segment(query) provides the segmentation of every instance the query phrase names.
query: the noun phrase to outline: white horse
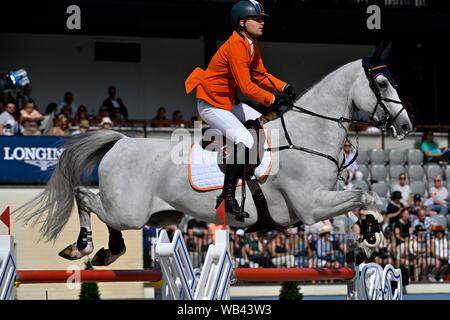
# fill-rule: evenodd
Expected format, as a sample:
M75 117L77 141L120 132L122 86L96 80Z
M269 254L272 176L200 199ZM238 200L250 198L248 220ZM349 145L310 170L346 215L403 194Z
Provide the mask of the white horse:
M205 221L220 223L214 209L216 197L221 190L202 192L194 190L189 183L187 165L175 164L171 159L172 149L180 143L157 139L131 138L111 130L101 130L74 138L68 143L50 180L42 193L19 209L21 217L26 221L44 220L39 232L48 240L54 240L68 221L74 205L74 196L77 203L81 227L78 240L60 252L61 256L68 259L78 259L93 252L90 217L93 212L108 226L110 233L109 249L101 249L92 260L95 265L109 265L126 251L120 230L141 229L144 225L161 226L179 223L185 213ZM266 197L271 218L279 225L288 227L301 221L308 225L340 215L359 207L365 208L379 222L382 200L374 193L360 190L337 191L338 168L335 163L324 157L293 149L279 151L268 177L260 186ZM354 107L372 114L374 120L390 119L386 123L400 139L410 131L412 126L407 113L399 101L399 97L383 62L387 53L377 49L364 69L361 60L350 62L326 76L296 102L295 106L332 118L350 118ZM342 154L342 147L349 124L345 122L339 123L292 109L284 113L285 125L293 144L327 154L338 160ZM80 176L87 176L99 162L99 194L94 194L82 184ZM226 218L230 225L245 227L253 225L257 220L257 212L253 200L247 200L245 209L251 216L243 222L235 221L231 215ZM280 117L265 124L266 132L279 131L280 141L271 141L273 147L287 144ZM380 232L376 232L376 243L363 242L358 245L366 255L381 241ZM375 74L374 70L387 71ZM236 192L239 202L240 192ZM186 152L182 157L187 158Z

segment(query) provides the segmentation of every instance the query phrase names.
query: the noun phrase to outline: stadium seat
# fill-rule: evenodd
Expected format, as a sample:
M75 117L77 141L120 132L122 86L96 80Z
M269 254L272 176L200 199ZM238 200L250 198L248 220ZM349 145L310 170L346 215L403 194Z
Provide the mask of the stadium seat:
M407 157L408 165L422 165L423 163L424 156L422 151L418 149L409 149L407 152Z
M363 165L368 165L369 163L369 150L365 149L359 149L358 152L358 156L356 160L356 162L358 165L362 164Z
M363 180L367 181L369 176L369 170L367 166L367 165L360 164L362 165L358 165L358 171L362 171L361 172L363 175Z
M446 181L450 180L450 165L447 165L445 168L445 179Z
M410 184L411 192L414 194L419 194L423 197L425 197L426 193L426 186L424 182L422 181L412 181Z
M423 182L425 175L424 168L420 165L410 165L408 169L408 175L410 182L417 181Z
M372 165L376 164L385 165L386 163L387 158L385 150L381 149L372 149L370 153L370 160Z
M389 154L389 162L390 166L397 165L405 165L406 161L406 154L404 150L397 150L393 149L395 150L390 150Z
M376 164L371 166L371 171L370 169L371 175L371 180L374 181L386 181L387 177L387 168L383 165L378 165Z
M407 176L407 169L402 165L391 165L389 169L390 182L393 183L397 183L398 181L398 179L401 173L405 173Z
M443 178L443 168L441 167L437 164L429 164L429 165L425 167L426 173L427 178L429 182L433 180L434 178L435 177L439 175L440 176Z
M358 189L364 191L369 191L369 186L366 182L361 180L362 181L357 180L352 182L352 189L354 190Z
M387 183L383 181L381 181L371 184L371 190L378 194L380 197L384 197L385 199L388 195L388 185Z

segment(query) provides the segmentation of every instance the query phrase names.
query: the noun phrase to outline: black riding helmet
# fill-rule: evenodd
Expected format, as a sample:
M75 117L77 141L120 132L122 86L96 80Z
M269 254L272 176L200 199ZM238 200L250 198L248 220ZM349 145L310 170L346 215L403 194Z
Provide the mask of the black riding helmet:
M238 26L240 20L250 17L259 17L257 16L266 17L270 17L270 15L266 14L262 5L258 1L252 0L242 0L234 4L231 10L231 22L232 26Z

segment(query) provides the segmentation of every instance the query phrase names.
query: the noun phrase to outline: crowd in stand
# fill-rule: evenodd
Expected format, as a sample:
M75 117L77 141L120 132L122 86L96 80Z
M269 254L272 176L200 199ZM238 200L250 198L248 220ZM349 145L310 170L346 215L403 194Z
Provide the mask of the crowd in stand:
M94 127L106 128L121 125L128 125L136 122L129 119L128 109L121 98L117 96L117 90L115 86L108 87L108 96L100 105L96 114L90 114L86 106L75 102L74 94L71 91L64 94L63 101L59 103L53 102L48 103L45 109L37 104L32 94L32 85L28 84L19 92L14 95L10 92L0 92L0 135L17 135L32 136L41 135L64 136L86 132L89 128ZM150 127L167 127L176 128L193 126L193 122L198 118L193 118L189 120L184 119L181 110L174 111L171 119L166 119L166 109L162 107L159 109L156 117L149 121Z
M286 230L275 230L268 232L246 234L243 229L225 227L221 225L209 224L193 218L185 226L184 239L194 267L200 267L204 260L208 246L214 242L214 230L228 228L230 232L230 252L233 258L234 267L249 268L288 268L292 267L329 268L338 268L346 265L347 241L348 237L344 233L339 219L325 221L311 226L302 225ZM448 275L449 267L449 256L448 235L443 227L432 224L421 211L419 219L412 224L409 220L409 212L405 208L400 215L399 221L393 231L384 231L385 236L381 245L372 255L371 260L383 266L389 264L401 269L405 283L412 282L442 282ZM149 254L151 241L148 237L144 240L146 268L152 267L152 258ZM169 236L176 230L177 226L166 226ZM353 233L359 234L359 228L357 223L352 229Z

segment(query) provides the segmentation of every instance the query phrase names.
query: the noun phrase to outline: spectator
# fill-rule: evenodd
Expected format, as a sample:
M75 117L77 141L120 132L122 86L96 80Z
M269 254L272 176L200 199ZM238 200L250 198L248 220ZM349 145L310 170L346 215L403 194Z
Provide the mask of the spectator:
M413 198L412 197L412 192L410 187L407 183L407 178L405 173L401 173L399 176L398 181L394 186L392 190L395 191L400 191L402 196L402 197L400 201L404 207L410 207L412 203Z
M72 135L75 135L87 133L89 128L89 121L87 120L81 120L79 124L79 129L73 132Z
M432 274L429 278L430 281L435 282L437 281L442 282L445 275L447 274L449 266L449 249L447 237L445 235L445 230L442 226L438 225L432 226L432 230L435 236L434 241L432 241L431 249L432 263Z
M176 128L184 128L185 126L185 121L183 118L182 112L179 110L177 110L173 112L172 123L171 127Z
M237 229L234 233L234 230L230 230L230 236L231 252L235 259L235 267L250 267L249 261L246 253L245 246L245 241L244 239L245 233L243 229Z
M295 237L294 238L295 240L291 244L295 258L295 266L301 268L308 267L309 261L312 257L311 258L311 253L307 239L305 235L305 225L299 226Z
M278 230L275 236L270 243L269 248L270 248L271 260L273 264L277 267L293 267L295 264L295 257L290 253L290 249L289 245L286 240L284 232L280 230Z
M188 251L194 268L200 268L202 262L201 255L203 247L202 242L206 240L207 239L202 239L195 235L193 227L192 229L188 227L186 232L184 236L184 240Z
M347 169L349 176L349 181L353 180L354 179L358 180L362 180L363 175L362 172L358 171L358 166L355 160L351 165L347 167ZM343 148L343 152L345 160L345 165L346 165L353 159L354 159L355 154L353 153L351 149L352 147L349 141L345 140Z
M56 118L54 127L49 131L49 135L54 136L65 136L69 135L68 124L68 119L62 114Z
M374 259L375 263L379 264L382 266L389 264L393 265L393 261L392 257L394 254L395 250L393 250L392 242L390 240L392 237L392 231L389 231L385 233L384 234L383 240L378 248L379 249L375 251L375 255Z
M433 140L433 131L427 131L422 135L421 149L425 157L425 161L430 162L435 162L439 163L443 162L447 163L450 157L450 153L448 149L443 152Z
M80 105L78 108L75 118L73 120L73 124L75 125L79 125L82 120L85 120L89 122L87 123L90 123L90 119L89 118L87 109L84 105Z
M33 102L29 102L25 104L20 112L20 121L24 128L23 131L23 135L41 135L40 126L40 121L44 119L43 115L36 110Z
M426 232L430 231L431 223L431 218L428 216L425 208L422 207L418 209L416 218L413 222L413 227L416 228L417 226L421 226L421 228L425 229Z
M102 130L103 129L109 129L114 125L110 118L108 117L104 117L101 122L100 125Z
M53 127L53 123L55 118L58 105L54 102L50 102L47 106L44 117L41 123L40 129L41 129L43 135L48 135L50 131Z
M157 112L157 114L152 120L152 127L167 127L169 126L167 122L166 115L166 110L164 107L160 107Z
M192 229L193 235L197 237L202 239L206 239L207 235L207 230L208 226L207 226L206 222L196 218L189 220L187 224L187 230L188 230Z
M430 190L430 196L432 203L430 209L436 212L445 216L447 215L448 210L448 206L447 199L449 194L447 189L443 186L442 179L442 177L438 175L434 179L434 185Z
M103 119L104 118L109 116L108 111L108 107L103 105L101 107L100 105L99 111L96 117L95 118L95 124L100 125L100 124Z
M71 112L70 118L73 118L75 115L75 110L79 109L78 108L77 105L73 102L74 100L74 96L72 92L66 92L64 96L64 101L59 104L58 107L56 114L57 112L58 116L62 111L63 107L68 106L70 109L72 113Z
M15 118L16 108L15 104L11 102L10 102L6 104L5 111L3 111L0 115L0 135L15 135L19 134L20 130L20 127L18 123Z
M268 251L264 250L264 245L262 240L255 231L249 234L248 239L245 239L244 249L248 258L250 262L249 265L251 268L266 267L266 268L275 267L272 263Z
M321 229L319 233L319 238L312 241L312 248L315 260L315 267L321 268L325 267L330 268L335 268L340 266L340 262L339 260L343 258L343 251L338 241L331 237L332 227L329 225L324 225Z
M128 119L128 111L121 98L117 96L117 90L115 86L109 86L108 89L108 97L107 99L103 101L102 105L107 106L108 110L109 117L119 123L124 119Z
M413 216L417 218L418 212L419 209L423 207L424 207L424 205L422 197L420 194L415 194L413 198L413 201L410 207L410 212ZM428 212L427 213L428 215Z
M72 115L75 113L73 111L71 107L72 106L66 105L61 109L61 112L57 115L64 115L66 119L67 118L69 123L72 123L74 118Z
M416 282L425 280L427 276L428 271L428 267L431 261L429 261L428 257L429 249L431 244L429 240L425 238L426 229L422 227L423 226L419 224L415 226L412 239L410 243L410 247L409 250L411 254L412 258L414 274L413 278Z
M400 191L394 191L391 195L391 200L388 204L385 210L383 211L384 215L384 231L387 227L393 230L394 228L394 224L398 221L400 212L403 207L403 204L401 203L402 195Z
M410 236L412 232L412 229L410 220L409 211L407 208L403 208L400 212L399 218L396 222L394 226L394 233L396 241L396 251L397 253L396 266L398 268L410 265L409 264L409 244ZM406 274L408 271L406 268L405 270Z
M22 94L19 94L17 100L19 106L23 106L27 104L28 103L32 103L35 105L35 109L38 110L38 106L36 104L35 100L31 97L32 91L32 85L29 83L25 85L22 90L23 91Z

